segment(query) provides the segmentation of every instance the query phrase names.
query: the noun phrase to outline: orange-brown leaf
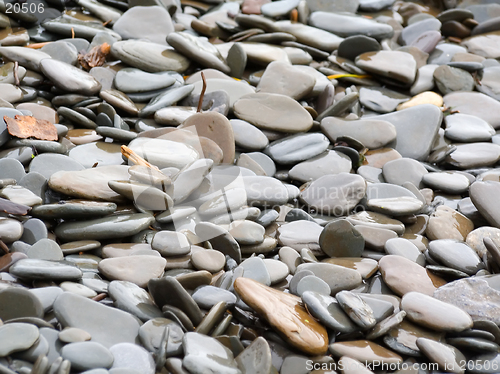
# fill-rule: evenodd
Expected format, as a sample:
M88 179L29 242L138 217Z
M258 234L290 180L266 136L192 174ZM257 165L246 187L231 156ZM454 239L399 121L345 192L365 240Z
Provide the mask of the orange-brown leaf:
M110 52L110 46L108 43L104 43L91 49L88 53L84 54L79 54L78 57L80 64L84 69L89 70L94 67L101 66L105 63L106 57Z
M35 139L58 141L57 129L52 123L46 120L41 120L31 116L26 116L16 115L14 119L6 116L4 116L4 121L6 122L8 131L10 135L20 138L27 138L34 137Z

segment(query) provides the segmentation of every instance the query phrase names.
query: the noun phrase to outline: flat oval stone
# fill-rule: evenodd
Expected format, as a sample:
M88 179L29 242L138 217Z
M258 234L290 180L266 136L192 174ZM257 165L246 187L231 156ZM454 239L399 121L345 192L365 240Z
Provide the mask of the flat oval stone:
M260 150L264 148L268 145L269 141L263 132L253 125L245 121L237 119L231 119L230 122L233 130L234 140L236 145L243 148L256 151Z
M400 356L385 348L373 342L365 340L356 340L358 341L353 341L332 343L329 347L330 352L337 357L346 356L350 357L362 362L366 362L367 364L376 362L390 364L400 364L403 360Z
M75 266L69 264L37 259L23 259L18 261L10 267L9 272L17 277L24 279L41 280L78 280L82 278L82 271Z
M102 259L99 263L99 271L109 279L114 280L119 280L128 281L144 288L146 287L150 279L160 277L163 273L167 262L163 257L134 255L130 256Z
M447 107L452 107L456 110L460 111L460 114L465 114L478 117L484 120L495 128L500 127L499 112L500 114L500 105L498 101L482 93L476 92L454 92L448 94L443 97L444 103Z
M439 240L434 240L429 243L429 254L435 259L444 265L471 275L476 274L483 266L482 262L475 250L470 247L465 243L450 239L443 239Z
M155 363L152 354L147 351L139 345L126 342L120 343L113 346L109 349L113 357L113 364L110 371L117 372L120 370L132 370L136 373L145 374L154 374L155 370Z
M321 253L319 242L319 238L323 230L323 228L315 222L303 220L298 220L280 226L277 231L277 237L280 244L286 246L293 248L297 251L299 251L303 248L307 248L315 253Z
M40 61L40 68L43 73L47 77L60 89L74 93L90 96L98 93L101 88L101 84L92 76L84 71L64 62L49 58Z
M357 295L349 291L342 291L336 294L336 298L342 308L355 323L359 326L364 329L369 329L375 326L376 322L373 310L366 302Z
M491 166L497 162L500 158L500 145L484 142L477 142L479 143L458 144L456 150L447 156L445 160L448 163L460 169L477 168L487 166Z
M332 295L334 295L338 292L344 290L351 290L359 286L362 282L361 274L355 270L340 266L328 263L302 263L297 268L297 272L305 270L309 270L313 272L314 275L322 279L330 286Z
M460 332L472 327L473 322L471 317L461 309L451 304L446 303L424 294L417 292L409 292L403 296L401 303L402 308L407 314L407 318L416 323L433 330L449 332Z
M294 100L284 95L264 93L257 93L244 96L234 104L234 111L236 116L241 119L249 122L261 129L279 131L293 133L297 132L308 131L312 126L312 118L308 112L299 104Z
M91 339L91 335L87 332L81 329L72 327L68 327L59 332L58 336L60 340L66 343L71 343L87 341Z
M144 347L151 352L154 352L160 349L162 343L166 342L167 344L166 352L168 356L174 355L182 353L182 339L184 335L184 332L180 326L175 322L166 318L153 318L146 322L141 327L139 333L141 341ZM165 328L169 328L168 337L168 341L163 335Z
M358 56L355 61L356 65L364 70L396 80L405 84L410 85L414 82L417 70L417 65L413 56L409 53L398 51L378 51L376 52L366 52Z
M14 288L7 288L0 291L0 318L5 321L16 318L27 317L35 317L42 318L44 314L43 307L39 299L32 293L26 289Z
M500 217L497 212L496 205L495 201L490 198L492 196L498 191L500 191L500 182L488 181L479 181L473 183L470 187L470 196L472 201L478 210L485 219L493 226L500 228Z
M37 156L31 161L29 168L29 172L37 172L44 176L47 180L53 174L58 171L76 171L83 170L85 167L77 161L69 157L64 155L48 153L44 153Z
M443 369L454 373L461 374L465 372L462 366L464 362L467 362L464 355L456 348L450 345L438 342L431 339L422 338L418 338L416 343L421 352L430 360L437 363L440 369Z
M129 342L134 343L138 337L139 328L139 324L138 320L128 313L115 308L111 308L99 303L81 296L66 292L58 296L54 304L54 310L56 317L64 327L76 327L86 331L92 336L92 341L99 343L108 348L118 343L125 342Z
M386 241L385 246L385 250L387 254L392 255L398 255L406 258L417 263L422 266L425 266L426 261L424 256L418 248L417 246L412 243L408 240L403 238L394 238Z
M199 155L194 148L188 145L168 140L156 138L152 139L143 137L145 138L137 138L129 143L129 148L156 166L161 169L168 167L174 167L181 168L198 159Z
M412 261L400 256L390 255L385 255L379 262L379 268L385 283L398 295L402 296L409 292L414 291L423 293L427 295L432 295L436 289L447 283L442 279L432 274L423 267Z
M349 221L345 220L339 220L337 221L331 222L326 225L319 238L319 244L324 253L331 257L359 257L364 250L365 242L363 237Z
M335 175L326 175L315 180L309 184L306 188L302 190L300 196L301 200L310 206L326 214L339 215L344 215L356 206L365 194L366 188L366 182L362 176L344 173Z
M61 348L61 355L65 360L69 360L74 369L82 371L98 368L111 368L113 361L113 356L109 350L104 346L96 342L79 342L75 343L70 343Z
M472 221L460 213L447 206L439 206L434 213L431 214L425 233L430 240L443 239L453 239L463 241L474 228Z
M191 259L194 267L199 270L206 270L212 273L216 273L223 269L226 261L224 256L221 252L214 250L206 250L202 251L198 251L192 254Z
M328 342L326 330L317 321L309 319L307 311L300 304L300 298L270 288L250 279L240 277L235 280L234 285L235 290L244 302L265 318L272 326L283 334L287 341L296 348L308 354L322 354L326 352Z
M348 173L352 167L351 159L346 155L344 153L332 150L328 150L319 155L311 158L296 165L289 170L289 178L303 182L315 180L326 174L331 174Z
M188 59L174 50L164 45L145 41L135 40L127 40L125 41L119 41L114 43L111 48L111 53L116 57L131 66L151 73L170 71L183 72L188 68L190 63Z
M464 192L468 190L470 183L469 179L465 176L458 173L448 172L435 172L433 173L425 174L422 179L422 183L423 182L430 187L436 189L441 190L447 193L454 194L459 194Z
M78 200L73 200L61 201L56 204L49 204L39 205L34 208L31 213L36 217L44 219L50 219L59 218L64 219L77 218L83 218L99 216L104 216L113 213L117 207L114 203L99 202L84 200Z
M3 357L8 356L12 353L29 349L36 342L39 337L39 333L38 328L34 325L26 323L10 323L0 327L0 356Z
M261 372L263 373L270 372L272 368L272 358L271 351L267 342L263 337L258 337L242 352L235 358L236 363L237 361L238 366L248 370L249 369L256 370L256 372Z
M332 33L316 27L312 27L301 23L297 23L286 20L282 20L274 23L274 27L279 31L288 33L294 36L298 42L324 51L331 52L338 48L341 43L343 38Z
M462 142L475 142L490 141L495 132L494 128L486 121L478 117L466 114L456 113L445 117L446 128L445 131L445 136L453 141Z
M280 205L286 203L289 199L287 188L280 182L272 177L262 176L246 176L242 177L247 197L247 204L250 206L267 206ZM266 193L261 193L266 190Z
M282 164L291 164L306 160L321 154L327 148L330 143L328 139L324 135L315 133L316 134L299 134L284 138L271 143L263 152L268 155L276 162Z
M0 220L0 239L5 243L11 243L21 238L24 230L22 225L19 221L9 218L2 217Z
M108 292L113 301L115 306L136 316L143 321L147 321L153 318L162 317L162 313L155 304L151 296L142 288L131 282L125 281L112 281L108 287Z
M142 213L128 214L95 219L81 222L66 222L58 226L56 230L57 237L64 241L68 241L84 239L92 239L94 240L120 238L125 235L128 236L133 235L143 230L151 225L154 221L154 217L148 214Z
M188 254L191 251L190 244L187 238L183 233L167 231L168 230L162 230L155 234L151 243L152 248L158 251L164 257Z
M126 93L133 92L144 92L165 88L175 83L176 79L170 72L149 73L135 68L124 68L117 72L114 81L116 88L121 91Z

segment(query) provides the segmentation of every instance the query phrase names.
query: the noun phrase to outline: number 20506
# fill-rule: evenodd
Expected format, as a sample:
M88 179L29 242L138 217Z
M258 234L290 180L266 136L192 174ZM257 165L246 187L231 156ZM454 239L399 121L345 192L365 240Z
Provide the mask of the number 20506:
M7 3L6 6L6 14L19 13L43 13L44 11L44 4L42 3L35 4L35 3L28 4L26 3L21 4L19 3Z

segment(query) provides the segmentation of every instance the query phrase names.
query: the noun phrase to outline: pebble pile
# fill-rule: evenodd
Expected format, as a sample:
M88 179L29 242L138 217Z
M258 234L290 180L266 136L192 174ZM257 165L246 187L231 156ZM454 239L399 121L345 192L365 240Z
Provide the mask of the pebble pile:
M389 0L31 0L24 2L0 0L0 374L156 374L239 374L500 373L500 132L500 3L484 0L442 0L426 4Z

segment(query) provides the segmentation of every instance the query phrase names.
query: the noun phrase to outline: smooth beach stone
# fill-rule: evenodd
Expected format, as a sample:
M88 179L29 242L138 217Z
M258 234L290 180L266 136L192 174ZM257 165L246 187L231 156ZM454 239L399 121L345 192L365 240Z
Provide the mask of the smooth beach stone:
M74 93L91 96L97 94L101 88L101 84L92 76L86 72L64 62L50 58L40 61L40 70L60 89Z
M474 228L473 222L460 213L447 206L439 206L434 213L431 214L426 230L426 235L430 240L443 239L455 239L461 241L463 241Z
M263 259L264 263L270 276L271 284L272 285L279 283L286 279L290 272L287 264L284 263L278 260L272 259Z
M191 250L189 242L186 236L182 233L167 231L163 230L156 233L153 238L151 245L153 249L158 251L161 255L166 257L170 256L183 255L188 254Z
M102 200L114 202L119 202L124 201L122 197L108 187L108 181L113 180L125 180L129 178L128 170L128 166L113 165L93 168L79 171L62 171L54 173L49 180L49 187L57 191L70 196L92 200Z
M144 288L146 287L150 279L159 277L163 274L167 261L161 257L150 256L132 255L134 256L129 256L103 259L99 264L99 271L109 279L114 280L119 280L128 281Z
M487 58L497 58L499 54L498 46L499 40L500 35L498 30L494 30L496 31L489 32L483 35L475 35L471 37L467 38L462 42L463 46L467 47L468 52ZM474 33L475 29L471 32Z
M377 228L390 230L395 232L400 235L404 234L405 228L403 223L397 220L391 218L381 213L365 211L361 211L347 217L347 220L351 222L355 226L359 225Z
M143 92L161 89L168 87L175 83L176 81L175 77L169 72L149 73L139 69L133 68L125 68L118 71L114 79L114 83L117 89L125 93L134 92Z
M23 66L28 69L38 72L40 71L40 64L41 60L45 59L49 59L52 57L46 53L39 50L33 49L28 49L23 47L15 46L2 46L0 49L0 54L4 57L11 61L17 61L19 65Z
M197 303L199 307L207 310L211 309L213 306L220 302L225 302L229 308L237 303L237 298L231 291L208 285L197 287L197 289L192 293L193 300Z
M362 105L374 111L382 113L388 113L392 112L396 109L398 105L410 99L410 97L389 89L382 87L361 87L359 91L359 99Z
M149 351L153 353L160 349L164 339L163 335L165 328L169 328L168 336L168 340L165 339L167 344L166 352L168 356L174 355L182 353L182 340L184 333L181 327L175 322L169 319L159 317L157 318L151 319L143 324L140 329L139 334L143 346Z
M445 161L450 164L458 168L462 169L477 168L486 166L490 166L497 162L500 158L500 145L483 142L479 143L457 144L456 146L456 150L451 154L446 157Z
M424 33L428 31L439 31L441 28L441 22L437 19L432 17L427 19L417 22L410 24L403 29L399 38L400 42L403 42L403 44L409 45L413 43L415 39L416 39Z
M194 267L199 270L206 270L212 273L216 273L223 269L226 261L224 256L221 252L214 250L207 250L201 251L197 251L191 255L191 260Z
M274 22L274 26L277 31L285 32L294 36L298 42L324 51L331 52L338 48L343 39L341 37L324 30L306 25L301 23L296 23L286 20Z
M0 318L5 321L16 318L27 317L32 317L43 318L44 312L43 306L38 298L28 290L19 288L7 288L0 291Z
M139 6L131 7L131 8L118 18L113 25L113 30L119 34L124 39L146 39L159 44L166 44L165 39L168 34L174 31L174 27L169 13L164 7L158 6L149 6L145 7ZM141 23L141 27L136 26L134 21L138 21Z
M398 355L387 349L375 343L365 340L359 340L355 341L339 342L330 344L329 350L335 357L348 356L361 362L365 362L368 364L376 362L390 364L397 364L402 363L403 359Z
M188 145L168 140L156 138L150 139L151 138L140 137L129 143L129 148L148 161L161 169L168 167L174 167L181 168L197 160L199 156L195 149ZM120 178L125 180L128 178Z
M367 52L378 51L382 48L376 39L363 35L354 35L348 37L341 42L338 47L338 56L345 58L349 60L354 61L357 56L361 54Z
M171 33L167 36L167 43L172 46L183 55L197 62L203 66L219 70L226 74L230 74L230 69L217 49L205 38L194 36L186 32L177 32Z
M285 15L289 13L293 9L297 7L300 1L294 0L282 0L277 3L273 2L261 5L261 12L264 16L271 17L276 17Z
M397 110L402 110L411 107L424 104L432 104L439 107L443 107L443 101L442 97L438 94L430 91L426 91L418 94L407 101L398 105Z
M159 92L159 95L155 95L147 105L140 110L139 116L143 118L153 116L157 110L166 107L173 105L187 96L193 91L194 87L193 85L178 85L177 83Z
M259 206L267 207L284 204L289 200L288 190L283 184L276 179L266 176L245 176L242 178L247 198L247 204L250 206ZM265 191L265 193L261 192Z
M304 270L308 270L312 271L314 275L322 279L330 286L332 295L334 295L338 292L344 290L351 290L357 287L362 283L362 279L360 273L355 270L340 266L328 263L305 263L298 265L297 272Z
M43 46L40 50L45 53L49 54L53 59L64 62L71 65L75 65L77 61L78 51L76 47L72 44L68 42L62 41L56 41Z
M401 303L402 308L407 314L407 318L418 324L433 330L449 332L460 332L472 327L473 322L471 317L461 309L451 304L446 303L431 296L416 292L409 292L403 296Z
M249 374L253 372L258 373L270 373L273 366L271 350L266 340L262 337L258 337L242 352L234 359L241 369L243 374Z
M169 305L181 309L189 318L193 324L197 325L201 322L203 315L199 307L188 292L185 289L176 279L170 276L168 276L158 279L151 279L148 284L149 291L155 301L156 305L161 308L165 305Z
M223 192L225 193L218 194L211 199L201 204L198 210L200 214L206 216L210 216L224 214L230 212L233 214L237 211L236 210L244 206L247 202L247 198L245 190L242 188L232 188L230 189ZM190 212L186 211L185 216L194 213L194 211ZM177 218L181 218L180 216Z
M300 298L267 287L251 279L239 277L235 280L234 285L235 290L244 302L251 307L264 318L285 337L286 341L299 350L305 353L313 355L322 354L326 352L328 342L327 333L324 327L314 320L310 319L305 309L300 304Z
M107 89L109 90L102 89L99 94L100 97L111 105L132 115L138 115L138 109L133 101L124 93L118 90L112 89Z
M321 212L326 214L341 215L345 214L355 207L364 195L366 190L366 182L362 176L343 173L335 175L326 175L315 180L309 184L306 188L301 191L300 197L302 201Z
M257 92L281 94L288 96L296 100L298 100L310 94L316 82L312 76L296 68L292 65L285 62L275 61L269 64L265 70L260 80L256 90Z
M263 151L272 158L276 162L282 164L292 164L309 159L318 155L325 151L330 144L329 140L324 135L316 133L309 134L300 134L289 136L273 142Z
M464 70L458 68L452 67L445 65L440 65L434 72L434 77L436 85L440 92L444 95L452 92L459 91L472 91L474 87L474 83L473 78L470 73Z
M498 101L482 93L476 92L455 92L447 94L443 97L444 103L446 107L451 107L455 110L459 110L460 114L464 114L478 117L489 123L495 129L500 127L500 122L499 118L500 110L500 105Z
M447 239L443 239L439 240L434 240L429 243L429 252L432 258L438 261L444 265L471 275L476 274L483 266L481 260L474 249L473 249L466 244L455 240Z
M470 191L470 197L473 203L477 209L486 220L493 226L500 228L500 217L497 212L495 200L490 199L497 192L495 191L500 191L500 182L488 181L477 181L472 184L469 189Z
M29 206L34 206L43 203L43 200L38 196L28 189L21 186L15 185L9 185L0 190L0 196L7 199L13 203L18 204Z
M440 65L433 64L429 64L418 68L416 78L410 90L410 95L416 95L426 91L432 90L435 84L434 81L433 74L435 70Z
M331 257L359 257L363 251L365 243L363 237L349 221L345 220L337 220L326 225L319 238L319 243L321 248L324 253Z
M444 332L438 332L423 328L418 325L412 323L406 319L397 326L390 330L383 340L386 344L399 353L415 357L419 357L421 353L415 341L420 337L432 339L436 341L444 341Z
M76 327L88 332L92 337L92 341L99 343L108 348L118 343L125 342L129 342L134 343L138 337L139 325L138 320L128 313L106 306L94 301L81 296L66 292L58 296L54 304L54 311L57 318L64 327Z
M348 268L353 269L359 272L363 279L369 278L377 271L378 267L377 261L370 259L366 258L354 257L342 257L338 258L328 258L322 261L328 263L341 266ZM356 227L359 229L361 226Z
M500 242L500 229L494 227L484 226L476 229L472 231L467 235L466 239L466 243L476 251L482 259L487 250L484 243L484 239L487 238L491 239L497 246Z
M97 163L100 166L122 165L123 159L121 153L119 144L114 144L102 142L93 142L86 144L78 145L70 150L68 156L78 164L82 165L84 168L89 169Z
M195 230L196 235L202 240L209 240L214 248L224 254L234 259L237 263L241 263L241 253L240 246L228 231L221 227L212 223L208 222L201 222L196 225Z
M324 175L331 174L348 173L352 167L351 159L343 153L332 150L327 150L319 155L297 164L289 170L289 178L303 182L306 182L318 179Z
M299 104L294 100L284 95L264 93L255 93L246 95L234 103L234 112L237 117L243 120L247 121L261 129L279 131L293 133L297 132L308 131L312 125L312 118L308 112Z
M87 341L91 339L91 335L87 332L81 329L72 327L68 327L59 332L58 336L60 340L66 343L71 343Z
M48 239L41 239L34 244L29 248L27 252L28 258L45 260L58 261L63 260L63 254L61 249L59 245L55 241Z
M393 124L396 128L397 136L395 149L404 157L412 158L418 160L426 160L431 150L433 142L442 121L443 115L441 110L433 104L423 104L418 106L395 112L383 115L377 117L378 120L384 120ZM425 122L425 126L421 125Z
M357 330L358 328L340 306L337 300L333 297L312 291L306 291L302 293L302 300L307 306L309 312L323 324L330 329L344 333L350 333Z
M262 243L264 239L265 230L264 227L259 224L249 220L234 220L228 227L229 232L237 242L241 245L254 245Z
M83 170L85 167L77 161L65 155L48 153L44 153L37 156L31 161L29 168L29 172L35 172L39 173L45 177L45 178L49 179L51 175L58 171L76 171Z
M100 216L104 216L113 213L116 209L116 204L112 203L90 201L84 200L73 200L60 201L58 204L49 204L39 205L34 208L31 213L36 217L46 219L60 218L65 219L75 218L79 217L82 218Z
M497 89L499 77L500 70L498 66L494 66L483 69L480 77L481 85L476 83L477 90L493 98L498 100L500 97Z
M386 145L396 139L396 128L391 123L374 119L347 121L334 117L326 117L321 122L321 129L333 143L338 138L344 136L349 136L361 142L366 147L372 149L380 148Z
M182 361L182 365L192 373L215 372L226 374L240 374L241 372L238 368L233 355L232 351L217 340L208 336L194 332L187 332L183 338L183 344L185 355Z
M34 325L26 323L11 323L0 326L0 357L8 356L12 353L29 349L36 342L39 337L39 333L38 328Z
M24 279L43 280L47 279L54 280L79 280L82 276L82 272L75 266L66 263L62 263L45 260L33 259L23 259L18 261L10 267L9 272L17 277Z
M373 20L354 15L343 14L339 14L321 11L316 11L311 14L309 18L310 25L330 32L341 37L347 37L362 34L377 39L390 38L393 34L393 28L389 25L377 22Z
M48 232L46 224L42 220L35 218L31 218L23 223L23 234L20 240L26 243L31 245L35 244L39 240L48 237Z
M385 244L385 252L389 255L396 255L404 257L422 266L425 266L425 257L418 248L418 247L406 239L402 238L394 238L388 240Z
M379 251L383 251L385 244L388 240L393 238L397 238L397 234L392 230L388 230L383 228L379 228L360 225L357 225L356 228L358 232L362 235L365 240L366 247L375 250Z
M207 85L205 92L206 96L204 100L203 109L212 105L216 106L216 101L209 98L211 93L215 100L217 99L222 103L218 105L225 106L225 109L217 109L225 114L227 114L228 109L233 108L234 103L242 97L247 94L255 93L255 88L249 84L243 81L213 78L209 79L206 79ZM182 102L183 105L190 106L197 106L199 99L198 95L202 92L203 85L202 81L200 80L193 83L194 88L191 96ZM223 95L220 91L224 91L227 95Z
M18 87L12 84L6 83L0 83L0 98L10 103L15 103L22 100L23 98L23 91Z
M127 180L123 180L119 181L109 181L108 186L114 191L133 201L136 205L145 209L148 209L156 211L158 210L162 211L173 206L172 198L166 193L148 184Z
M379 51L375 52L366 52L358 56L355 61L356 65L362 69L389 78L396 80L405 84L410 85L414 82L417 70L417 65L413 56L409 53L398 51ZM391 66L390 70L387 66Z
M120 41L116 42L112 45L111 50L112 55L129 65L136 68L152 73L168 71L183 72L189 67L190 61L174 50L164 45L145 41L130 39L132 40Z
M178 107L168 107L159 109L155 112L154 117L155 121L159 124L168 125L179 125L196 112L196 108L191 107L176 106Z
M459 280L450 283L440 288L434 293L434 297L439 300L455 305L470 315L474 321L481 320L486 320L498 323L498 317L493 311L497 308L500 301L499 292L489 286L486 280L473 277Z
M113 345L109 350L113 357L113 363L110 372L114 372L120 370L134 370L135 373L148 374L153 374L155 371L155 364L152 355L147 350L136 344L125 342Z
M243 269L243 277L252 279L267 286L271 286L271 281L269 273L266 266L264 262L261 258L257 257L252 257L245 260L240 264L241 269Z
M82 222L66 222L58 226L56 230L57 237L65 241L81 240L82 238L94 240L120 238L124 236L131 236L149 227L154 221L154 217L148 214L142 213L128 214L90 220Z
M420 292L428 295L432 295L436 289L446 283L443 279L432 274L423 267L412 261L403 257L394 255L385 255L379 262L379 266L384 282L398 295L402 296L409 292L414 291Z
M19 161L14 159L5 158L0 160L0 169L1 167L0 176L1 179L7 179L11 178L18 182L26 175L23 165Z
M357 295L349 291L342 291L336 294L336 298L342 308L351 319L359 326L363 329L368 329L374 327L377 322L374 315L373 309L362 299Z
M61 356L65 359L70 361L72 368L82 371L97 368L110 368L113 362L113 356L107 348L101 344L96 342L78 342L65 345L61 350Z
M443 369L449 372L461 374L465 372L465 371L462 365L466 360L464 355L456 348L450 345L438 342L431 339L422 338L418 338L416 343L421 352L431 361L437 363L441 369Z
M405 182L412 182L416 186L423 187L422 179L424 175L428 173L427 169L420 163L410 158L400 158L402 159L393 160L386 163L383 167L383 175L385 180L389 183L401 185Z
M458 173L448 172L435 172L423 175L422 182L434 189L441 190L444 192L452 194L459 194L464 192L468 190L470 183L467 177Z
M256 151L258 151L266 147L269 143L268 139L263 132L253 125L245 121L237 119L231 119L230 122L233 130L234 140L236 145L245 149Z
M321 226L315 222L303 220L298 220L280 226L277 231L277 237L280 244L286 246L293 248L299 252L302 248L306 248L316 253L320 251L319 238L323 230Z
M23 233L24 229L22 224L18 221L14 219L2 217L0 220L0 239L5 243L11 243L15 241L20 239Z

